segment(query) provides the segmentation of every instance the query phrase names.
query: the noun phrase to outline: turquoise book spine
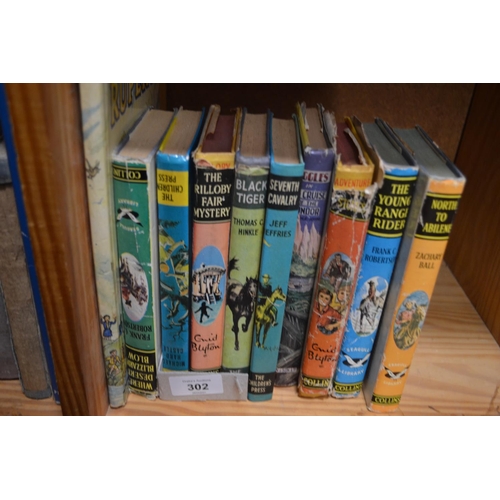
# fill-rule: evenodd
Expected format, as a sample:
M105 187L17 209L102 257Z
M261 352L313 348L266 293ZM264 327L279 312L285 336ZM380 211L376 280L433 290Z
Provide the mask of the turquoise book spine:
M300 200L300 189L304 171L304 163L300 154L300 164L276 164L271 148L271 163L266 202L266 211L259 277L259 289L254 322L253 343L250 364L248 395L249 401L263 401L272 399L284 316L291 262Z

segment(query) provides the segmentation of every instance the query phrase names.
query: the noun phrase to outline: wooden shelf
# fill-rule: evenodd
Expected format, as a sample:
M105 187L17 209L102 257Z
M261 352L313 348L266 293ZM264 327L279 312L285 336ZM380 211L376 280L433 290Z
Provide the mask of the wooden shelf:
M395 415L500 415L500 348L495 341L457 282L447 266L443 264L406 386L400 407ZM329 398L325 400L310 400L297 397L296 388L276 388L271 402L255 403L239 401L231 402L170 402L158 400L151 402L139 396L131 395L125 408L108 410L108 415L114 416L129 415L328 415L375 415L367 410L363 398L340 400Z
M460 287L447 266L443 264L399 409L394 415L500 415L500 348ZM297 397L296 388L276 388L272 401L263 403L239 402L170 402L158 400L152 402L133 394L124 408L108 410L108 416L185 415L374 415L367 410L363 398L336 400L332 398L320 400L310 400ZM38 401L26 398L18 381L0 381L0 415L62 415L61 408L51 399Z

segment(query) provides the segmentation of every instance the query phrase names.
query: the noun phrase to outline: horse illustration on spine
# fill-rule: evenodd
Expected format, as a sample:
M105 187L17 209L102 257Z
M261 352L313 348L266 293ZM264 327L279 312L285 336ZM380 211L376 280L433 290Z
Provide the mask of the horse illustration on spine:
M398 348L404 350L408 349L414 345L417 340L424 322L429 302L427 294L423 291L416 291L405 298L399 309L394 322L394 340Z
M264 348L268 332L271 327L277 326L277 310L275 303L278 301L285 303L286 299L286 295L279 286L274 290L272 290L271 277L267 274L263 274L261 283L259 280L259 289L258 302L255 313L255 324L256 340L255 345L260 348ZM261 339L261 332L263 331L262 342Z
M231 311L233 319L233 325L232 330L235 335L235 339L234 350L239 351L239 322L244 317L244 321L241 327L245 334L248 330L250 322L254 314L258 288L258 279L251 277L246 277L244 284L235 279L231 279L231 271L240 269L237 266L238 259L234 257L230 261L228 267L228 279L226 305Z
M148 305L149 297L148 285L145 271L144 270L136 257L128 253L123 253L120 257L119 270L122 301L125 312L130 319L135 322L141 320L145 313Z

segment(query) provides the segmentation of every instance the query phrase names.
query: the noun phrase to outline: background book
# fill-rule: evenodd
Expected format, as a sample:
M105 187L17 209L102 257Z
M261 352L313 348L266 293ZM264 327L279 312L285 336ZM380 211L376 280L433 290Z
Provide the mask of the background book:
M4 324L2 339L3 351L2 358L9 362L8 376L13 377L16 368L12 364L12 348L14 353L20 382L24 393L28 398L43 399L54 396L55 401L59 403L59 394L48 336L35 266L27 217L23 199L21 183L18 170L17 159L4 84L0 84L0 120L4 141L0 141L2 145L2 183L0 187L0 212L3 223L0 228L0 280L5 299L5 318L8 324ZM2 363L3 370L8 366Z
M304 102L302 105L297 104L297 114L305 167L301 188L299 212L293 248L291 267L276 374L275 386L296 385L298 378L317 268L328 200L336 162L335 148L336 125L334 116L319 105L315 108L307 108Z
M346 122L338 124L337 147L338 162L331 197L331 203L324 235L314 294L314 301L311 310L298 387L299 395L305 397L324 397L328 396L336 366L355 287L369 221L377 188L377 184L372 184L374 165L361 148Z
M390 284L392 274L410 207L418 171L414 159L375 123L361 123L358 119L353 118L354 131L375 165L376 171L375 177L379 185L371 218L369 224L355 292L333 381L332 396L341 398L357 396L360 392Z
M419 167L419 172L409 216L377 338L363 388L364 395L368 409L379 412L391 412L398 408L430 302L453 222L465 184L465 178L460 172L419 126L412 129L393 129L396 134L414 157ZM390 129L385 122L378 120L379 125L390 133Z
M252 401L264 401L272 398L281 336L292 255L300 198L300 188L304 172L304 168L297 122L295 114L292 119L272 119L270 147L271 163L267 193L265 223L261 256L258 299L256 307L249 377L248 399Z
M133 83L125 84L84 83L79 85L87 185L87 193L94 267L99 314L100 332L108 390L109 403L111 407L119 407L126 403L128 394L125 349L125 342L122 332L120 316L120 289L118 273L115 220L113 198L113 185L111 167L111 154L129 130L146 109L157 104L158 98L158 85Z
M130 389L136 393L154 399L157 394L157 381L156 376L161 349L161 325L159 315L158 227L157 221L156 180L155 158L160 142L163 138L174 114L174 112L150 109L143 116L130 133L126 140L114 151L112 164L113 172L116 227L122 309L122 328L125 336L128 374Z
M0 283L0 379L8 380L15 379L19 379L19 373L16 362L12 342L12 336L6 308L3 290ZM0 184L5 184L11 182L10 172L5 144L3 137L2 125L0 119Z
M232 114L222 115L219 105L212 105L209 110L199 144L194 153L195 175L194 184L192 286L191 337L190 367L191 371L217 371L221 369L224 326L231 214L234 178L235 154L240 126L241 112L239 108Z
M265 214L265 199L270 165L269 140L270 113L264 114L251 114L243 110L241 125L240 140L236 153L235 180L232 210L226 307L222 365L222 371L230 372L247 373L249 369L255 309L258 288L259 270Z
M203 123L204 111L191 111L180 108L176 113L156 156L157 178L159 269L162 352L162 370L189 370L190 311L190 290L191 216L190 204L191 200L192 151L198 140Z

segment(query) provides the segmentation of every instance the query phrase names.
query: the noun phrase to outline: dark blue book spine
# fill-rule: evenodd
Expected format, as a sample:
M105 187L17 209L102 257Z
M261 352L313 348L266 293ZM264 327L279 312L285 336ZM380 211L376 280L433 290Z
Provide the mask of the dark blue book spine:
M26 263L31 283L33 298L37 316L41 338L43 346L54 399L58 403L60 403L60 397L57 383L48 334L43 308L42 300L37 276L33 251L29 234L29 230L27 217L24 205L20 178L18 169L16 152L12 134L6 94L4 84L0 84L0 116L9 162L12 181L25 253Z
M328 199L335 162L335 155L332 149L313 150L308 147L304 152L305 169L301 187L300 204L294 241L285 312L276 375L275 385L280 386L296 385L300 369L301 360L315 278Z

